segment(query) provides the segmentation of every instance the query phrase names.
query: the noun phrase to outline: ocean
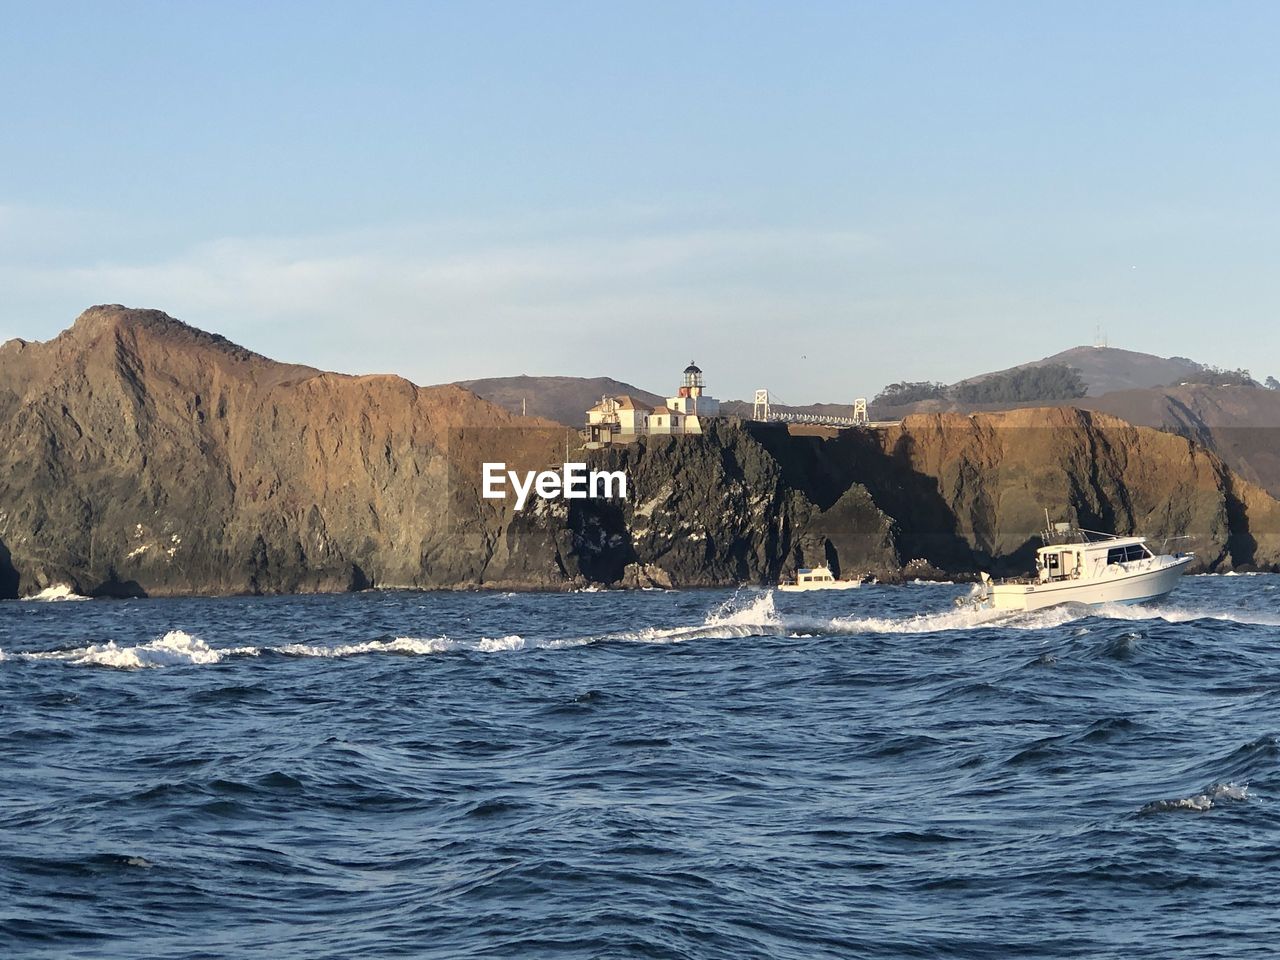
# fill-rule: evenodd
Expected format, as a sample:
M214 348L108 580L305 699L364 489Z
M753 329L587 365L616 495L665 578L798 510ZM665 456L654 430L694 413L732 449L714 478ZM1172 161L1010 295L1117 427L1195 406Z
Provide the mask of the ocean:
M952 606L967 585L909 584L823 594L776 594L763 590L549 594L431 593L0 604L0 956L54 958L741 958L1275 957L1280 915L1280 575L1189 577L1162 606L1092 610L1066 607L1002 618Z

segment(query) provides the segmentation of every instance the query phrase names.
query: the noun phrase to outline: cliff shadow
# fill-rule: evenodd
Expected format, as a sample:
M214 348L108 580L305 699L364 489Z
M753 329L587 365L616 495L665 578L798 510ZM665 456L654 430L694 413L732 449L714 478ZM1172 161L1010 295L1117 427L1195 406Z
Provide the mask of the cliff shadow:
M785 424L762 424L753 422L746 425L747 433L765 448L777 465L785 485L804 494L819 510L828 511L859 479L847 467L858 460L859 439L852 430L840 430L832 436L809 434L792 434Z
M571 539L570 558L576 565L578 572L592 582L611 584L621 580L628 565L640 561L630 537L626 515L620 503L603 500L574 500L569 508L568 527ZM566 577L573 572L566 571Z
M896 519L898 527L899 550L905 562L921 557L940 569L954 572L971 571L980 565L973 545L960 531L958 520L953 507L940 493L938 477L914 469L912 452L914 438L904 431L899 434L890 450L871 432L863 438L858 451L865 468L863 481L880 507Z
M130 599L145 598L149 595L139 582L135 580L123 580L119 577L115 568L111 567L108 571L106 579L88 591L88 595L93 598Z
M877 508L894 520L896 546L903 563L918 557L949 571L971 571L975 566L975 551L960 531L954 511L940 493L937 478L914 469L911 453L912 438L905 432L898 437L891 450L886 450L879 432L868 429L842 429L830 436L793 435L782 425L752 426L751 432L777 461L786 484L804 493L822 512L830 510L855 483L866 488Z
M19 593L20 575L12 563L11 553L3 541L0 541L0 599L18 599Z
M1226 546L1233 567L1247 566L1252 567L1257 564L1258 542L1251 527L1248 511L1235 490L1234 476L1228 471L1223 471L1223 481L1228 527L1229 532Z

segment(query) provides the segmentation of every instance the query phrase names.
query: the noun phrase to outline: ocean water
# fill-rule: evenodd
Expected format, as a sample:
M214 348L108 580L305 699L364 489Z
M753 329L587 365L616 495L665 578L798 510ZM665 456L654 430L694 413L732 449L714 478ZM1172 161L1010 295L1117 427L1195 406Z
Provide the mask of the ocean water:
M382 593L326 597L0 603L0 957L172 958L527 957L813 958L836 957L1275 957L1280 922L1280 576L1192 577L1161 607L1057 610L998 618L952 607L964 585L871 586L845 593L794 595L758 591L606 592L554 595Z

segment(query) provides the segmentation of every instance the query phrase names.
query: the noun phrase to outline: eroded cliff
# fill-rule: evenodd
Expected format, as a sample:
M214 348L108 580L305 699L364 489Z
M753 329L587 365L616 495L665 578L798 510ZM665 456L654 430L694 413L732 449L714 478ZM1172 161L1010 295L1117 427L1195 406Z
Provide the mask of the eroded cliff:
M605 450L581 451L575 433L546 421L515 416L457 387L421 388L394 376L351 377L277 363L155 312L111 306L87 310L68 331L48 343L11 342L0 348L0 596L30 595L55 582L108 595L343 590L370 586L552 588L590 583L704 585L771 582L800 566L826 562L846 576L1023 567L1048 509L1087 528L1186 537L1205 568L1274 567L1280 560L1280 504L1227 469L1217 457L1183 438L1094 413L1061 408L972 415L917 415L886 431L794 431L778 426L720 421L703 437L658 438ZM632 489L627 500L533 501L527 511L481 494L480 464L498 460L520 470L557 466L568 458L626 472Z
M0 565L6 567L9 592L32 593L51 583L70 583L83 593L146 594L337 590L376 584L428 587L475 583L485 578L549 586L564 579L552 544L540 539L532 552L510 542L526 534L505 503L458 496L458 462L469 462L471 450L449 450L450 441L483 443L465 431L473 425L502 431L506 459L550 464L563 445L564 430L544 421L519 419L457 387L421 388L394 376L352 377L274 362L158 313L108 306L89 309L64 334L46 343L9 342L0 352Z

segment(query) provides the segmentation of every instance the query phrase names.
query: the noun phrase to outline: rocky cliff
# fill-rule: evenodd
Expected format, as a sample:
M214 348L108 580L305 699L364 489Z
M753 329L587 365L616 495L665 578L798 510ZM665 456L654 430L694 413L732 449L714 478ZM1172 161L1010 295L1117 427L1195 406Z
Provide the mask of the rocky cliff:
M1057 519L1071 519L1084 528L1119 533L1141 533L1153 539L1187 537L1178 547L1196 551L1202 568L1275 567L1280 561L1280 505L1268 493L1236 476L1217 455L1181 436L1131 424L1109 415L1071 408L1046 408L987 414L915 415L879 435L889 470L869 486L876 494L887 485L912 485L911 503L883 498L885 509L905 519L899 535L904 548L947 566L1024 567L1037 543L1047 507Z
M12 341L0 348L0 596L28 595L62 582L82 593L118 595L346 590L372 586L553 588L590 583L705 585L770 582L799 566L827 562L845 576L1009 568L1024 564L1043 522L1043 508L1092 528L1160 537L1189 535L1205 567L1275 566L1280 560L1280 504L1187 439L1087 411L1056 409L973 415L918 415L882 431L789 430L777 425L719 422L703 437L659 438L606 450L581 451L576 434L546 421L515 416L456 386L421 388L394 376L350 377L274 362L156 312L113 307L90 308L69 330L47 344ZM497 460L521 470L557 466L568 458L626 472L632 488L627 500L535 500L526 511L481 495L480 464Z
M350 377L276 363L158 313L110 306L89 309L64 333L48 343L9 342L0 349L0 591L30 594L52 583L68 583L84 594L149 594L337 590L377 584L432 587L492 580L547 585L563 580L552 543L524 549L519 539L526 534L504 503L463 496L459 469L500 430L506 459L549 464L563 446L564 429L512 416L457 387L420 388L391 376Z

